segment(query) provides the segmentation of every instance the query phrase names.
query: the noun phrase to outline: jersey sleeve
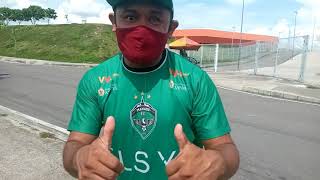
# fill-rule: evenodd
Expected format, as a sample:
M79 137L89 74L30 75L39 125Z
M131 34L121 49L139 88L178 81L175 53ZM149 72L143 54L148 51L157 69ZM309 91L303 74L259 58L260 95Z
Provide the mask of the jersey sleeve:
M220 137L227 134L231 131L224 109L223 105L216 87L211 79L204 71L198 83L196 92L195 97L193 103L193 108L191 116L192 116L193 126L197 140L206 140L215 138Z
M86 73L81 80L78 86L77 90L77 94L68 128L68 131L74 131L93 135L98 136L102 125L102 114L98 104L97 97L97 91L92 77L90 77L89 73Z

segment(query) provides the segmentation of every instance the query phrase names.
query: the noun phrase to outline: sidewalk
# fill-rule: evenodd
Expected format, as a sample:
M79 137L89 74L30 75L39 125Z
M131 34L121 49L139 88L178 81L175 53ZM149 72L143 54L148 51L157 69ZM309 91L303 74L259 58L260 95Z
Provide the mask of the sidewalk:
M320 86L320 53L318 52L311 52L307 54L306 63L304 74L304 82L316 86ZM300 75L302 60L302 56L301 54L290 60L278 66L276 76L288 79L291 79L298 80ZM273 76L274 74L274 67L267 67L263 68L259 68L257 73L261 75L266 75ZM244 72L253 74L253 70L248 70L246 71L242 71Z
M63 180L72 179L63 169L62 160L62 151L64 142L55 138L53 134L45 133L17 121L17 116L0 108L0 155L0 179L8 179L31 180L43 179L50 180L59 179Z
M251 75L246 73L240 72L235 72L215 73L210 69L205 69L213 80L217 86L251 93L280 98L291 100L300 101L311 103L320 104L320 87L301 83L297 81L278 78L267 76L259 75L261 76Z
M60 66L64 66L81 67L93 67L97 65L97 64L79 63L74 63L55 61L42 60L32 59L20 58L12 57L0 56L0 61L5 62L14 63L18 63L34 65L45 65Z
M214 73L213 68L204 68L208 73L214 81L216 85L222 87L251 93L280 98L311 103L320 104L320 52L315 52L311 53L308 53L307 58L305 73L305 78L303 83L298 81L298 78L300 73L301 59L301 55L278 66L277 71L276 77L273 77L274 67L258 68L258 75L253 75L253 70L235 71L222 72Z

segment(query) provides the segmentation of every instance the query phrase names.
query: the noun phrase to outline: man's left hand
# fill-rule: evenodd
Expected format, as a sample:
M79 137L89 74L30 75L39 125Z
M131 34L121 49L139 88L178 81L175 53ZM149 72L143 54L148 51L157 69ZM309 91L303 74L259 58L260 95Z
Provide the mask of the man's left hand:
M213 150L208 150L202 149L196 146L189 141L183 131L183 127L179 124L175 127L174 134L177 142L179 146L180 153L178 155L174 160L170 161L166 168L166 170L169 180L186 180L184 179L193 180L217 180L221 178L224 174L226 170L226 163L222 155L219 151Z

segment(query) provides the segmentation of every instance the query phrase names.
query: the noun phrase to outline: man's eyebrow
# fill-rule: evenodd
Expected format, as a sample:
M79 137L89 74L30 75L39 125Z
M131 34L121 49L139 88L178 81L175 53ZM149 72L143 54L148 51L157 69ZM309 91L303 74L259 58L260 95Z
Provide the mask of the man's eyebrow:
M151 12L151 14L162 15L164 14L163 11L156 9L152 9Z
M161 9L155 8L151 8L151 13L153 14L157 14L161 15L164 14L163 10Z
M119 11L122 13L136 13L138 12L134 9L127 8L123 8Z
M119 11L122 13L137 13L137 10L133 8L129 7L123 7L120 9L119 7ZM151 14L162 16L164 14L163 10L160 10L156 8L152 8L149 12Z

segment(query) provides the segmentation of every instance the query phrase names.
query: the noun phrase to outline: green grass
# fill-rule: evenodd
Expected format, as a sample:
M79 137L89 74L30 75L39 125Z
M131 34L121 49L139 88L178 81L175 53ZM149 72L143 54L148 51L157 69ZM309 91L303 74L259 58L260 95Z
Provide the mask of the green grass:
M48 25L26 26L16 26L0 27L0 55L3 56L17 57L35 59L70 62L85 63L99 63L109 58L118 52L116 38L109 25L95 24L71 24L69 25Z

